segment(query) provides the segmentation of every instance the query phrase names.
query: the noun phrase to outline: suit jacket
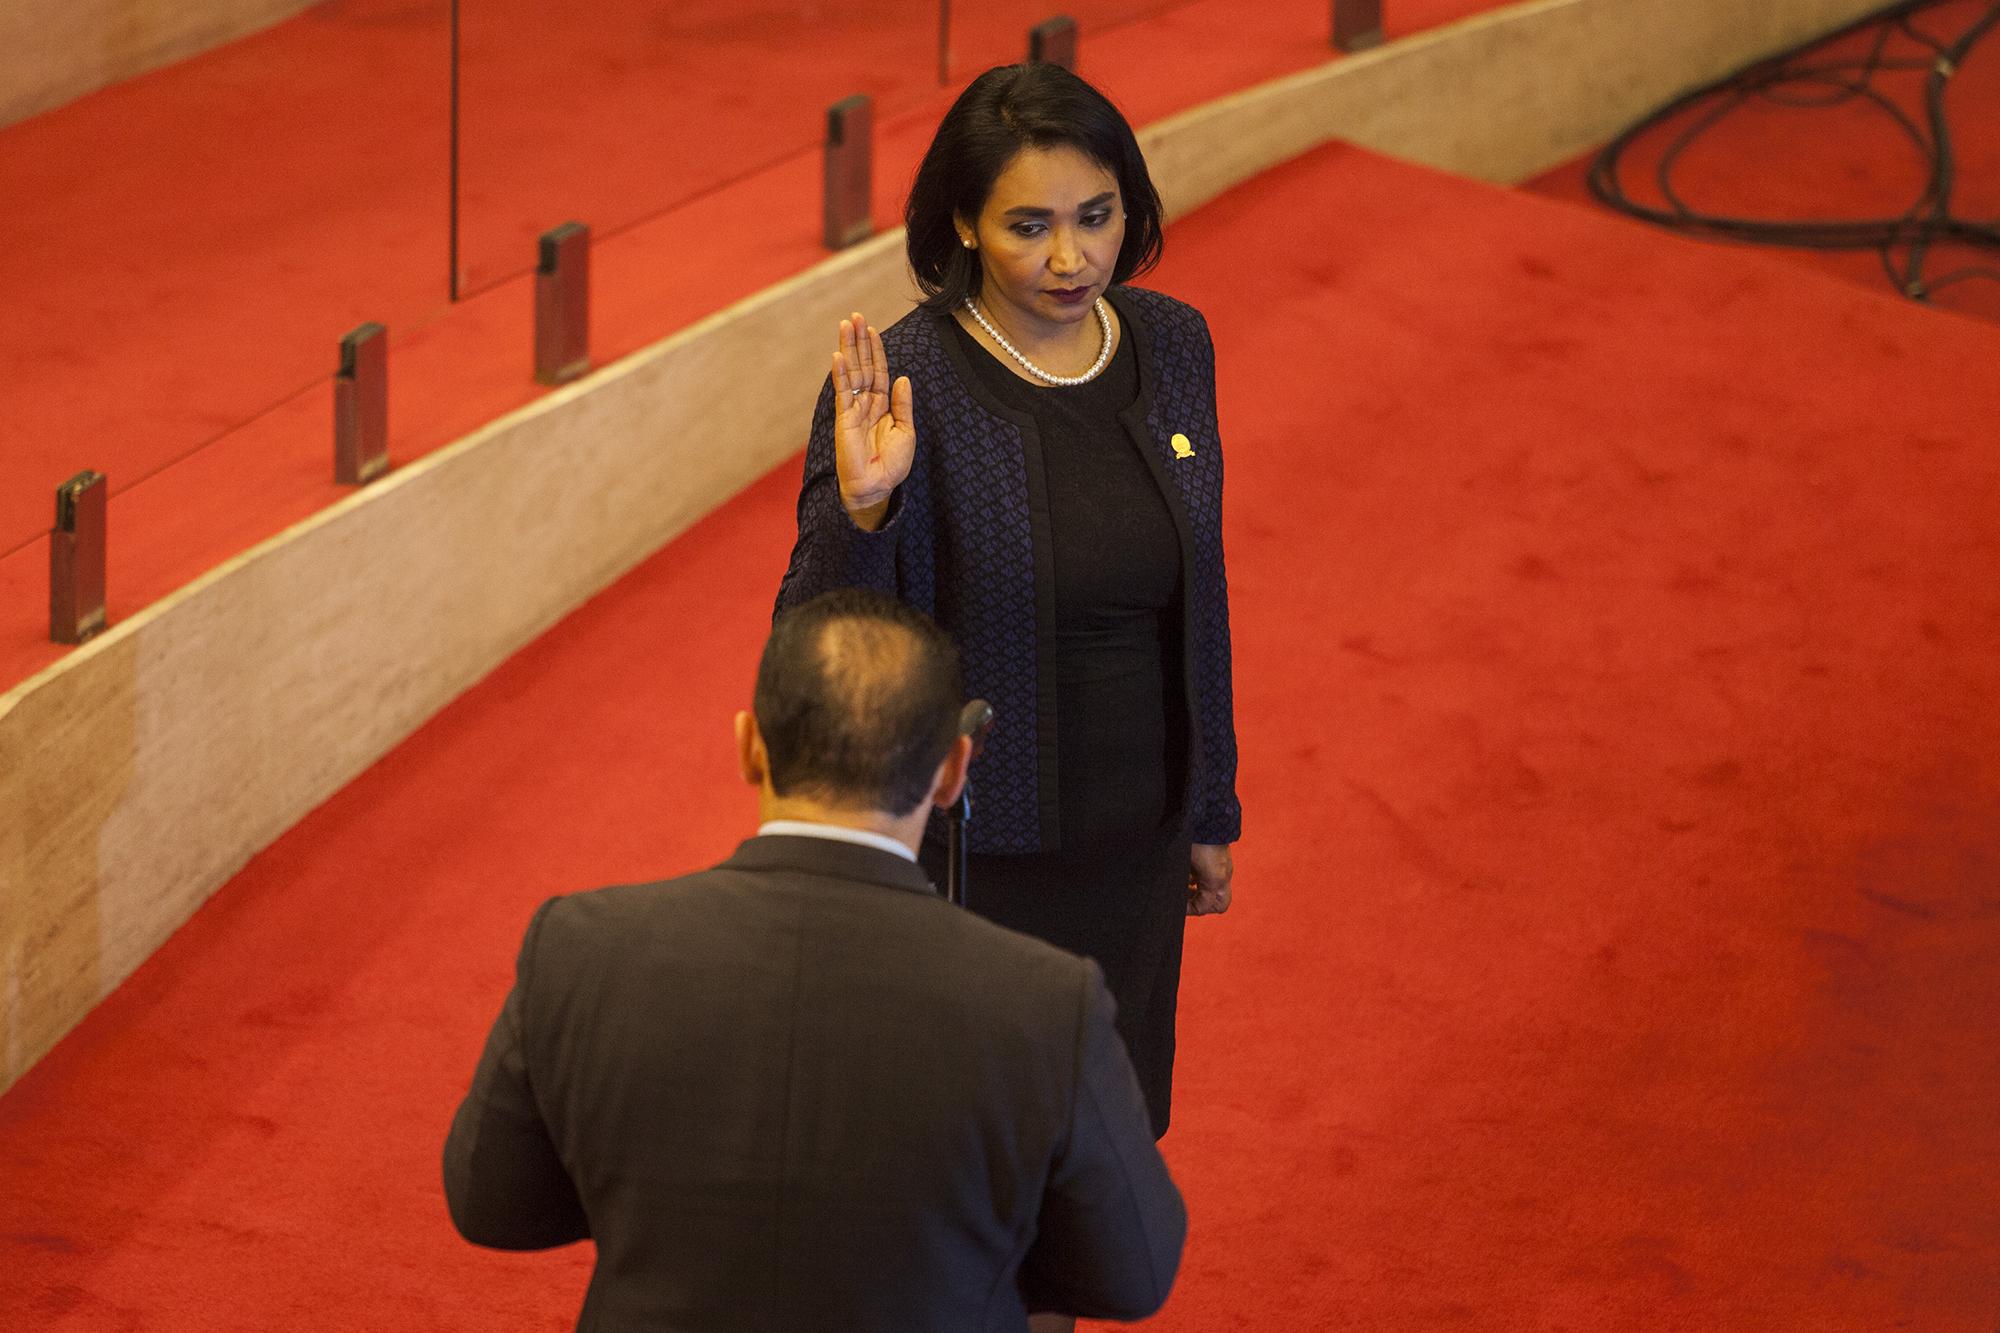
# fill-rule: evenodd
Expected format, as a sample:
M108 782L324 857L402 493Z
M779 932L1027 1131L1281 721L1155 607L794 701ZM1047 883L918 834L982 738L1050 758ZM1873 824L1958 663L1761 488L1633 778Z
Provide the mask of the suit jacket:
M1028 1306L1115 1318L1141 1318L1164 1302L1178 1264L1186 1214L1159 1154L1096 965L947 905L916 866L881 850L809 837L761 836L714 869L663 883L612 888L550 900L534 915L519 956L518 974L444 1147L445 1190L455 1226L476 1244L526 1250L593 1238L598 1253L580 1330L1023 1330Z
M1052 654L1055 595L1049 509L1034 420L1003 405L984 384L941 315L919 307L883 333L891 373L912 380L918 445L910 476L896 491L885 524L872 534L855 527L841 506L833 450L832 384L824 385L814 414L797 509L797 539L776 603L780 611L834 587L866 585L898 598L937 619L959 645L969 694L994 704L997 726L972 772L981 805L967 832L971 851L990 853L1050 852L1063 846L1057 799L1057 706ZM1240 837L1227 587L1221 533L1223 465L1216 414L1213 346L1205 322L1193 307L1143 288L1117 288L1109 296L1138 355L1141 393L1120 418L1160 485L1178 534L1185 594L1183 675L1195 737L1180 813L1195 842L1223 844Z

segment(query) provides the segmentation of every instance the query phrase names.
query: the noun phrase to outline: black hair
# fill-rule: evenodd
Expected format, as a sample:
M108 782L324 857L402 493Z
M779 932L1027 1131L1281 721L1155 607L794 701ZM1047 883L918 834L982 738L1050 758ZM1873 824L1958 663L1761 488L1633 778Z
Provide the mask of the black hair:
M779 615L762 655L752 706L766 749L772 788L780 796L803 794L838 806L905 815L928 797L936 773L957 735L963 688L957 651L949 637L926 616L880 593L859 587L828 592Z
M963 245L953 219L977 220L1006 165L1025 147L1073 147L1098 163L1117 178L1125 215L1125 237L1110 281L1121 284L1151 269L1159 260L1163 243L1163 208L1130 124L1105 95L1061 65L1038 62L992 68L974 80L947 111L920 165L905 207L908 261L929 309L951 309L978 292L982 271L977 253Z

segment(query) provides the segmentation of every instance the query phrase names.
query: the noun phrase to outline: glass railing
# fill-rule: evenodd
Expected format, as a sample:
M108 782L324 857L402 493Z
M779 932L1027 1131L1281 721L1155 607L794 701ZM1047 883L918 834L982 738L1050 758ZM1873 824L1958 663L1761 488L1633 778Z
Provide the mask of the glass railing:
M0 131L0 487L0 554L16 549L48 530L55 486L84 466L107 472L116 497L329 376L340 336L369 318L405 329L447 308L446 223L449 0L322 4L279 26Z
M22 553L49 529L55 487L85 466L107 472L114 499L226 440L241 448L244 427L324 390L343 334L369 320L389 326L392 348L534 267L538 235L572 219L603 240L761 171L817 153L832 103L857 92L874 98L877 125L935 106L982 68L1025 58L1031 27L1062 12L1077 22L1087 76L1139 78L1091 60L1092 39L1207 0L880 0L860 6L812 0L612 0L568 8L518 0L327 0L267 30L0 130L0 561ZM1325 27L1325 5L1315 0L1296 16L1302 42Z
M936 93L940 14L938 0L875 0L867 5L839 6L799 0L737 0L727 5L676 0L623 0L578 12L519 0L461 0L459 161L460 293L478 291L533 267L537 235L567 220L584 222L598 239L818 145L829 105L852 93L870 94L878 118L908 109Z

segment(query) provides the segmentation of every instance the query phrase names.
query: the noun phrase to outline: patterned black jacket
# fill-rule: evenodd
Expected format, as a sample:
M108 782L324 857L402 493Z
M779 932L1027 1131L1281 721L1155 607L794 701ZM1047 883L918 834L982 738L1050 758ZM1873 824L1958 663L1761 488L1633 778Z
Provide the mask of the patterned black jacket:
M1056 697L1049 648L1054 599L1049 512L1032 417L1008 410L988 392L939 314L918 308L883 333L891 375L909 375L914 391L918 451L909 479L896 490L886 522L873 534L855 527L841 507L834 459L832 380L823 385L813 417L797 511L798 536L776 603L780 611L837 586L866 586L888 593L934 617L959 644L969 695L991 702L998 720L984 754L973 766L979 812L968 828L971 851L1017 854L1058 848ZM1180 811L1194 842L1233 843L1240 835L1227 592L1221 534L1223 464L1216 415L1213 344L1200 312L1163 294L1127 287L1109 293L1140 363L1140 397L1120 417L1154 471L1173 517L1182 554L1189 716L1194 720L1193 757Z

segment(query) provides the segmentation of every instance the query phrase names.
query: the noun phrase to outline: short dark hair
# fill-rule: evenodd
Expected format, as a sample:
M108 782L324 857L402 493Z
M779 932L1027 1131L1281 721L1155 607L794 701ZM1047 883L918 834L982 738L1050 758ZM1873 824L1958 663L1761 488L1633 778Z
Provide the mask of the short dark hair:
M752 708L765 744L772 787L778 795L806 795L841 806L905 815L922 803L957 734L963 690L958 654L950 638L926 616L880 593L859 587L828 592L778 615L760 661Z
M1118 285L1146 272L1158 262L1163 246L1163 208L1131 126L1107 97L1060 64L1036 62L992 68L974 80L947 111L918 169L905 209L907 255L914 277L926 296L923 305L940 310L953 308L978 291L982 271L977 253L963 246L953 218L977 221L1006 165L1024 148L1073 147L1098 163L1117 178L1126 217L1125 237L1110 281Z

